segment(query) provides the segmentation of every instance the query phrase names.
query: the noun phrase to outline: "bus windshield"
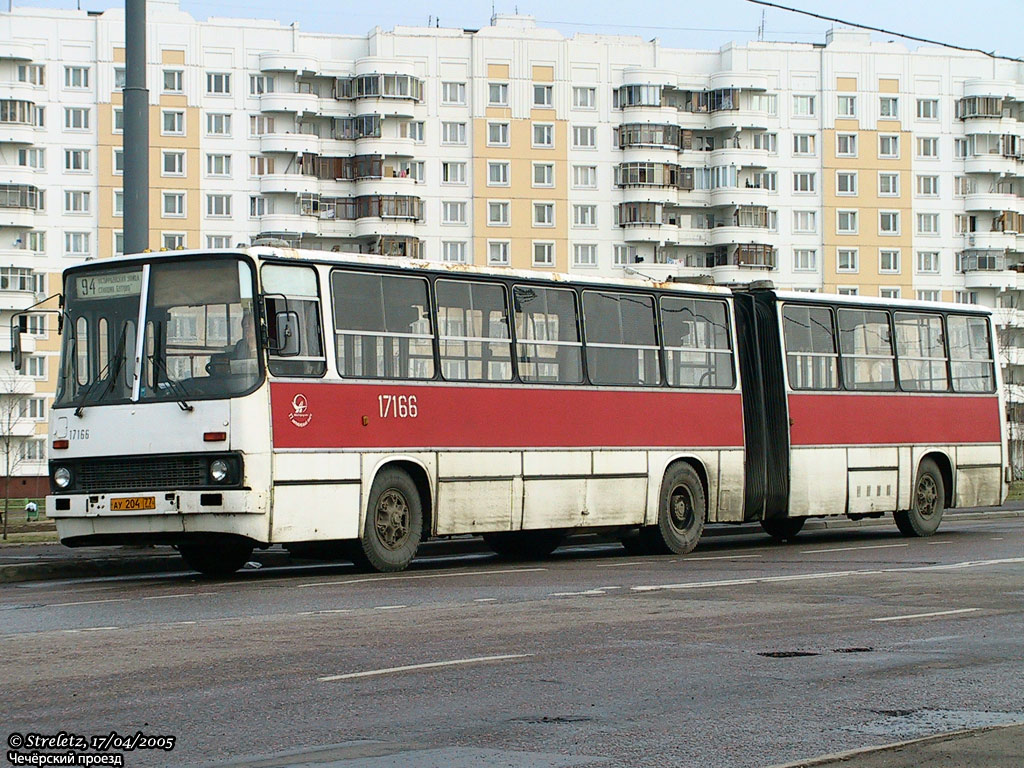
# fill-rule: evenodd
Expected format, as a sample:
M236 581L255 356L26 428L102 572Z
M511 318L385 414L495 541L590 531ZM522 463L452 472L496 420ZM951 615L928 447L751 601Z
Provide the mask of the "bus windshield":
M258 362L252 267L241 259L219 258L205 260L159 261L148 267L148 286L144 279L145 267L136 265L76 272L68 277L64 295L68 322L62 349L60 381L55 406L88 406L132 401L138 371L138 402L232 397L250 391L259 383L261 370ZM139 345L140 302L147 301L142 317L142 339Z

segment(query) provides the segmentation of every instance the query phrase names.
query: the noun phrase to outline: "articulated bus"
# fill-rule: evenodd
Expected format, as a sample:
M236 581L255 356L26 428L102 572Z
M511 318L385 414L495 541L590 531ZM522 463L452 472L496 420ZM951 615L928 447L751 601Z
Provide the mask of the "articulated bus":
M426 538L476 534L505 556L544 556L572 532L591 531L618 537L629 551L687 553L696 546L706 523L756 523L780 541L796 536L807 517L892 517L905 536L930 536L949 507L1002 504L1007 489L1005 423L992 321L987 310L971 306L781 292L766 284L734 289L677 282L602 279L256 246L234 251L144 254L83 264L65 271L60 382L51 416L48 511L66 545L174 544L190 566L208 575L227 575L244 565L254 548L282 544L294 553L347 558L380 572L404 569Z

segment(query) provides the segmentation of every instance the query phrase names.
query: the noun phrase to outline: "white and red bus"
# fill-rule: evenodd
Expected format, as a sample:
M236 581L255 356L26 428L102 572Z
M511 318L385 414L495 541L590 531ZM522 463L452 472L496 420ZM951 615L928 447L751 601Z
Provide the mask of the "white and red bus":
M176 545L189 564L207 574L228 574L244 564L254 548L282 544L296 552L344 556L381 571L405 569L424 538L476 533L505 555L546 555L574 530L617 534L629 550L686 553L695 547L706 523L758 522L775 538L792 538L808 516L893 516L905 535L930 535L949 506L1001 503L1006 494L1005 424L991 318L981 307L780 293L767 286L743 289L519 272L257 246L239 251L149 253L75 266L65 272L60 386L51 415L48 513L67 546L150 542Z

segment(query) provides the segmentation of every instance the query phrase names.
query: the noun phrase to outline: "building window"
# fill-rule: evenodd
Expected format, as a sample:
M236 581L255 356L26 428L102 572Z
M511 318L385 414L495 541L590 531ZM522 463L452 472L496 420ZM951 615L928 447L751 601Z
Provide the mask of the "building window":
M931 301L936 302L941 301L941 294L939 290L930 289L928 290L916 290L916 297L918 301Z
M123 67L115 67L113 71L114 75L114 90L123 90L126 84L126 69Z
M179 94L183 92L183 70L163 70L163 93Z
M81 257L90 255L90 233L86 232L64 232L64 251L66 256Z
M64 192L64 213L81 215L90 213L90 191L78 191L68 190Z
M879 254L879 271L882 273L895 274L900 272L900 249L880 249Z
M815 96L811 95L793 95L793 117L812 117L816 114L815 109Z
M461 122L442 122L442 144L453 145L466 145L466 124Z
M917 137L917 159L938 159L938 137Z
M855 273L859 271L859 253L857 249L845 249L841 248L837 250L837 272Z
M957 197L963 197L974 192L975 186L972 180L966 176L954 176L954 195Z
M257 96L267 93L273 93L275 89L275 82L274 77L265 75L250 75L250 95Z
M574 227L583 228L592 228L597 226L597 206L594 204L575 204L573 207L573 223Z
M462 162L442 162L442 167L441 182L447 184L455 184L464 185L466 182L466 163Z
M815 173L811 172L797 172L793 174L793 191L796 193L815 193Z
M897 97L882 96L879 100L879 117L887 119L899 119L898 101Z
M508 83L499 83L491 82L488 88L488 102L489 106L508 106Z
M554 164L550 163L533 163L533 187L551 187L555 186L554 173Z
M34 86L41 86L45 85L45 66L37 64L29 64L27 65L18 65L17 70L17 78L19 82L27 83Z
M87 131L90 127L90 108L69 107L64 109L65 118L64 123L65 130L74 131Z
M162 207L164 218L185 217L185 192L168 192L164 191L162 195L163 206Z
M965 159L968 155L968 140L965 138L954 138L954 157L958 159Z
M793 154L796 156L811 156L815 155L815 134L794 134L793 139L794 139Z
M900 234L900 211L879 211L879 234L884 235L896 235Z
M590 165L575 165L573 168L573 187L580 189L594 189L597 185L597 167Z
M489 122L487 126L488 130L487 142L488 146L509 146L509 124L506 122Z
M262 115L250 115L250 136L255 137L274 133L274 118Z
M123 217L123 212L124 194L123 189L115 189L113 195L113 215L116 217Z
M802 211L798 210L793 212L793 229L794 233L814 233L817 231L816 220L816 211L806 210Z
M539 267L553 268L555 264L554 255L554 243L548 242L533 242L532 266Z
M37 170L41 170L45 169L45 149L41 148L18 149L18 165L22 167L28 167Z
M532 127L532 146L536 148L552 148L554 145L553 133L554 135L554 126L551 124L546 124L534 123Z
M489 226L510 226L510 221L509 210L510 206L509 202L505 201L501 202L490 201L487 203L488 223Z
M541 203L535 202L533 205L533 225L539 227L549 227L554 226L554 203Z
M573 95L573 107L577 109L596 109L596 88L583 86L574 86L572 91Z
M837 291L839 295L851 296L855 296L859 295L859 288L852 286L838 286Z
M45 378L46 374L46 357L34 355L26 357L26 375L35 378Z
M206 247L210 249L227 249L231 247L231 235L206 235Z
M466 224L466 203L461 201L442 201L442 224Z
M207 95L230 95L231 91L231 75L227 73L206 72L206 91Z
M231 115L226 113L207 113L207 136L231 136Z
M857 234L858 230L858 212L855 210L837 210L837 230L838 234Z
M250 196L250 217L255 218L269 214L273 212L273 201L267 197L261 196Z
M960 304L971 304L973 305L978 303L978 291L964 291L958 290L954 292L954 302Z
M45 245L46 241L46 233L42 231L29 231L27 234L27 250L37 253L44 253L46 249Z
M87 89L89 86L89 78L90 72L89 67L77 66L64 66L64 87L67 89Z
M597 257L597 244L574 244L573 249L573 266L581 268L595 268L598 266Z
M466 84L463 82L442 82L442 96L441 100L443 105L465 105L466 101Z
M467 245L465 241L444 241L442 244L442 260L446 262L459 263L467 263Z
M162 233L162 248L166 250L177 250L185 248L186 241L184 233Z
M853 196L857 195L857 187L858 173L855 171L839 171L837 174L837 195Z
M208 217L230 217L232 214L232 204L231 206L232 196L229 194L208 194L206 197L207 201L206 212Z
M938 120L938 112L939 104L938 99L917 99L917 118L921 120Z
M113 150L112 160L113 158L113 175L123 175L124 169L124 152L122 148L116 147Z
M274 173L274 158L270 158L260 155L250 156L250 177L258 177Z
M112 132L115 134L123 134L124 130L124 109L116 106L113 110L113 121Z
M629 264L635 263L637 258L637 246L615 245L613 248L613 265L617 267L623 267Z
M553 85L533 84L533 106L539 108L551 108L553 105Z
M510 263L510 241L488 241L488 265L495 266L508 266Z
M939 235L939 213L919 213L916 215L917 221L917 233L921 235Z
M164 150L162 154L162 163L161 176L185 176L185 153L182 151L168 151Z
M206 154L207 166L207 175L213 177L231 177L231 154Z
M815 249L794 249L794 271L817 271L816 257L817 253Z
M90 159L90 150L86 149L66 149L64 154L65 156L65 171L72 172L88 172L91 166Z
M854 118L857 116L856 101L856 96L852 95L839 95L837 98L837 117L842 118Z
M939 251L917 251L917 272L921 274L935 274L939 272Z
M900 193L899 188L899 173L879 173L878 177L879 181L879 195L887 197L898 197Z
M592 126L573 126L573 149L596 149L596 127Z
M162 118L161 131L162 135L185 135L185 125L184 112L175 110L162 110Z
M881 287L879 290L879 297L887 299L899 299L901 294L901 289L898 287Z
M894 159L899 157L899 135L879 134L879 145L878 158Z
M488 177L487 186L509 186L509 162L488 162Z
M837 157L857 157L857 134L845 134L841 133L836 135L837 142L836 149L836 153Z

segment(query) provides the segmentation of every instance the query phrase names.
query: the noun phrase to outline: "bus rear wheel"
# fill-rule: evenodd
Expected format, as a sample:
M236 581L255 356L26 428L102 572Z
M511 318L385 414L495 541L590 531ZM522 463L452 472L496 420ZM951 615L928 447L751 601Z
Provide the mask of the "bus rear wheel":
M229 576L244 566L251 555L253 547L250 540L234 536L211 536L195 541L182 542L178 547L179 552L187 565L205 576L213 578L221 578Z
M565 533L559 530L538 530L536 531L515 531L486 533L482 535L485 542L490 548L500 556L507 559L539 559L550 555L564 541Z
M901 533L905 536L923 537L933 535L939 527L944 511L945 490L941 472L933 460L925 459L920 464L914 488L912 509L894 512L894 519Z
M654 554L687 554L695 548L702 534L706 517L706 501L703 486L697 473L691 465L681 462L670 466L666 472L660 490L658 524L641 528L638 534L640 548ZM623 543L628 551L635 545Z
M386 468L377 475L371 487L363 531L354 555L356 564L381 572L401 571L408 567L415 555L422 537L423 519L422 504L416 484L405 471L395 468Z
M769 536L778 541L788 542L794 539L804 526L806 519L802 517L788 517L784 518L778 518L762 519L760 522L761 527Z

